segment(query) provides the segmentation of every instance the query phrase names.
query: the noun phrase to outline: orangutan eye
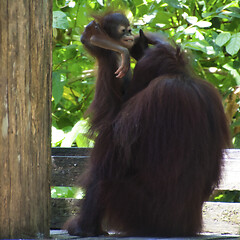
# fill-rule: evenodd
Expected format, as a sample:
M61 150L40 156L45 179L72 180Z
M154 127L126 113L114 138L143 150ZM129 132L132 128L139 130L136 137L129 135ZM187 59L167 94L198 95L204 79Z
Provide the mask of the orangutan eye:
M120 26L118 29L119 33L121 33L122 34L126 32L126 28L124 26Z

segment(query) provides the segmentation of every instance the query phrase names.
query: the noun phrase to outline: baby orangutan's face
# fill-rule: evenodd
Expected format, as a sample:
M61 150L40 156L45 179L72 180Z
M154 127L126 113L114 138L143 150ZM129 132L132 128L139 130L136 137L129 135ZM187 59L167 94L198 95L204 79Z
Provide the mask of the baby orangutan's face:
M131 27L129 26L120 25L118 28L118 32L121 37L120 41L123 46L129 49L131 49L134 43L134 38L131 32Z

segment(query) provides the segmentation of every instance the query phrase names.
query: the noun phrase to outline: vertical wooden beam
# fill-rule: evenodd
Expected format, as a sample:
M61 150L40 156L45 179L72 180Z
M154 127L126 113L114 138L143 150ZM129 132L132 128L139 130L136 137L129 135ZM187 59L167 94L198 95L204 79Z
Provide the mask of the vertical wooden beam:
M52 1L46 0L0 0L0 238L12 238L49 237L50 183L50 159L51 155L50 151L51 115L51 67L52 15Z

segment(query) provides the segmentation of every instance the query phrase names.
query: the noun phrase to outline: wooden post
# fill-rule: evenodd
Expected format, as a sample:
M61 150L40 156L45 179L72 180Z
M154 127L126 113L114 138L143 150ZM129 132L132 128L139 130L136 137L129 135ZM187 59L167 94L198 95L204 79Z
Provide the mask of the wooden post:
M0 0L0 238L12 238L49 237L50 183L50 140L51 122L50 118L51 114L51 67L52 1L46 0Z

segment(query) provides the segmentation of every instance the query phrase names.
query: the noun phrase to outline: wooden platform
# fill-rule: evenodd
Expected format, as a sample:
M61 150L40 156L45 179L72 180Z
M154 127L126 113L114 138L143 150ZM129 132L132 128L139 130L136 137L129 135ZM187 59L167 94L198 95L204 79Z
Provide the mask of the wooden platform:
M91 240L218 240L216 239L227 240L233 239L235 240L240 239L240 237L239 236L229 235L202 235L197 237L185 238L150 238L144 237L146 238L140 237L116 237L112 236L106 237L102 236L96 237L90 237L82 238L75 236L70 236L66 231L62 230L51 230L51 238L54 239L72 239Z
M191 239L210 239L239 239L240 229L240 203L205 202L203 209L203 235L196 238L188 238ZM52 152L52 186L74 186L76 183L76 178L83 172L84 166L89 157L88 153L88 149L70 148L67 149L63 148L55 148ZM226 151L224 162L223 172L219 190L223 190L240 191L240 150L231 149ZM78 211L76 204L79 200L75 199L52 199L52 208L51 229L61 229L65 221L71 216L75 215ZM52 237L56 239L79 239L78 237L69 236L65 231L57 230L52 230L51 233ZM117 237L111 236L109 237L87 238L80 238L82 239L103 240L117 239ZM130 240L153 239L155 238L122 238ZM177 239L184 239L182 238L174 238Z

